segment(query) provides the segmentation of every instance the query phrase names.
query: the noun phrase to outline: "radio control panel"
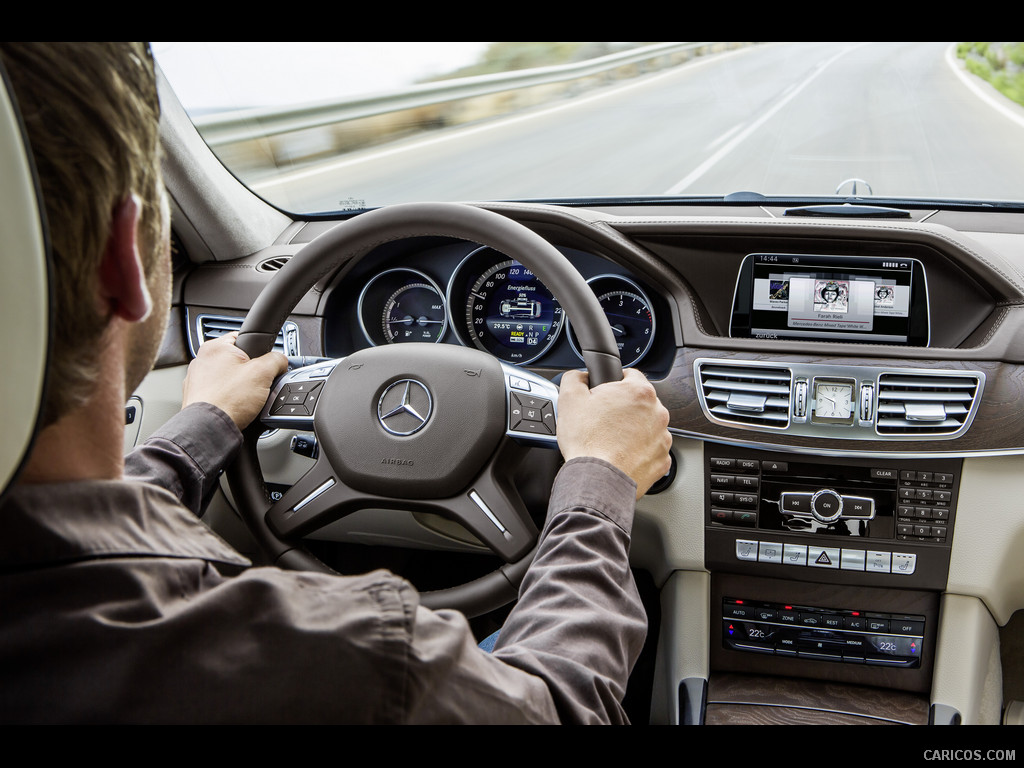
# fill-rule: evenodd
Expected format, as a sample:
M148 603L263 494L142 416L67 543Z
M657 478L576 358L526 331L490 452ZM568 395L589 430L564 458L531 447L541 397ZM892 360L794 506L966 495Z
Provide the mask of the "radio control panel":
M735 447L709 445L706 450L706 563L740 573L761 572L775 577L859 583L878 584L878 577L900 578L899 586L943 589L956 512L956 503L961 464L960 459L896 460L837 458L799 454L773 454ZM822 578L822 571L833 571L837 578Z

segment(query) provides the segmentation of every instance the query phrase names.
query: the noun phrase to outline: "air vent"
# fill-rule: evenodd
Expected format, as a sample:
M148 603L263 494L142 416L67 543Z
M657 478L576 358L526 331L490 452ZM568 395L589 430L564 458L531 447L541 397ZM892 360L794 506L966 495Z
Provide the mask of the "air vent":
M256 267L257 271L266 272L275 272L281 269L284 265L292 257L288 256L277 257L269 258L259 263Z
M209 315L199 315L197 319L198 338L200 344L208 340L220 337L230 332L240 331L244 318L238 317L217 316ZM299 335L297 326L293 321L287 321L279 334L274 345L274 349L289 356L299 356ZM193 355L197 351L193 348Z
M879 385L876 426L877 433L884 436L919 436L923 438L939 435L948 436L964 430L969 426L981 388L981 377L971 374L959 375L945 372L941 375L921 375L902 373L884 373L879 376Z
M705 412L713 419L735 425L783 430L789 426L792 376L790 369L773 366L763 366L755 364L725 365L718 363L698 363L698 383Z

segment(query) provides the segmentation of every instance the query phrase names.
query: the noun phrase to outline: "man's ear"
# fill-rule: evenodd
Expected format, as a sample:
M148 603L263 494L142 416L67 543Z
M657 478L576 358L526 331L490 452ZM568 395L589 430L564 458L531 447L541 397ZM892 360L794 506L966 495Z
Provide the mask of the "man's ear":
M138 244L138 227L141 214L141 204L138 197L133 194L124 198L113 210L108 239L100 269L100 297L106 304L111 314L131 322L140 322L148 316L152 308L152 302L141 262Z

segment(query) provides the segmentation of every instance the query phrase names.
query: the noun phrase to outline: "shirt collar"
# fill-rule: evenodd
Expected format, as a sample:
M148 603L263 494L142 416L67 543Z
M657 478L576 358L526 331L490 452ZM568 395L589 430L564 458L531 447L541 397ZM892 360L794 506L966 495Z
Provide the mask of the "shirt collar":
M9 570L50 565L96 558L121 557L156 557L195 558L242 567L251 565L250 561L235 551L180 504L172 494L159 487L135 481L86 481L69 483L17 486L11 489L0 510L0 569Z

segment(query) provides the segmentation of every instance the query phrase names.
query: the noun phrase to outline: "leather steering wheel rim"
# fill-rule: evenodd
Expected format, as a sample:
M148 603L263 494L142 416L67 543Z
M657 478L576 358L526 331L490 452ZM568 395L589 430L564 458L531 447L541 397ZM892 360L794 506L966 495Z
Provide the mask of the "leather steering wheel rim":
M593 292L565 256L532 230L506 217L479 207L450 203L410 203L369 211L337 226L308 244L279 271L254 303L243 324L236 345L252 358L270 351L282 325L303 296L319 281L385 243L414 237L433 236L462 239L490 247L517 260L533 271L553 294L572 321L589 374L591 387L622 379L621 362L610 326ZM245 432L244 446L227 473L230 487L242 519L272 562L284 568L335 573L297 541L281 540L264 520L270 503L257 458L256 443L262 428L258 418ZM518 586L534 555L533 549L517 562L507 563L491 574L470 582L434 592L422 593L422 602L429 607L453 607L475 616L516 599Z

